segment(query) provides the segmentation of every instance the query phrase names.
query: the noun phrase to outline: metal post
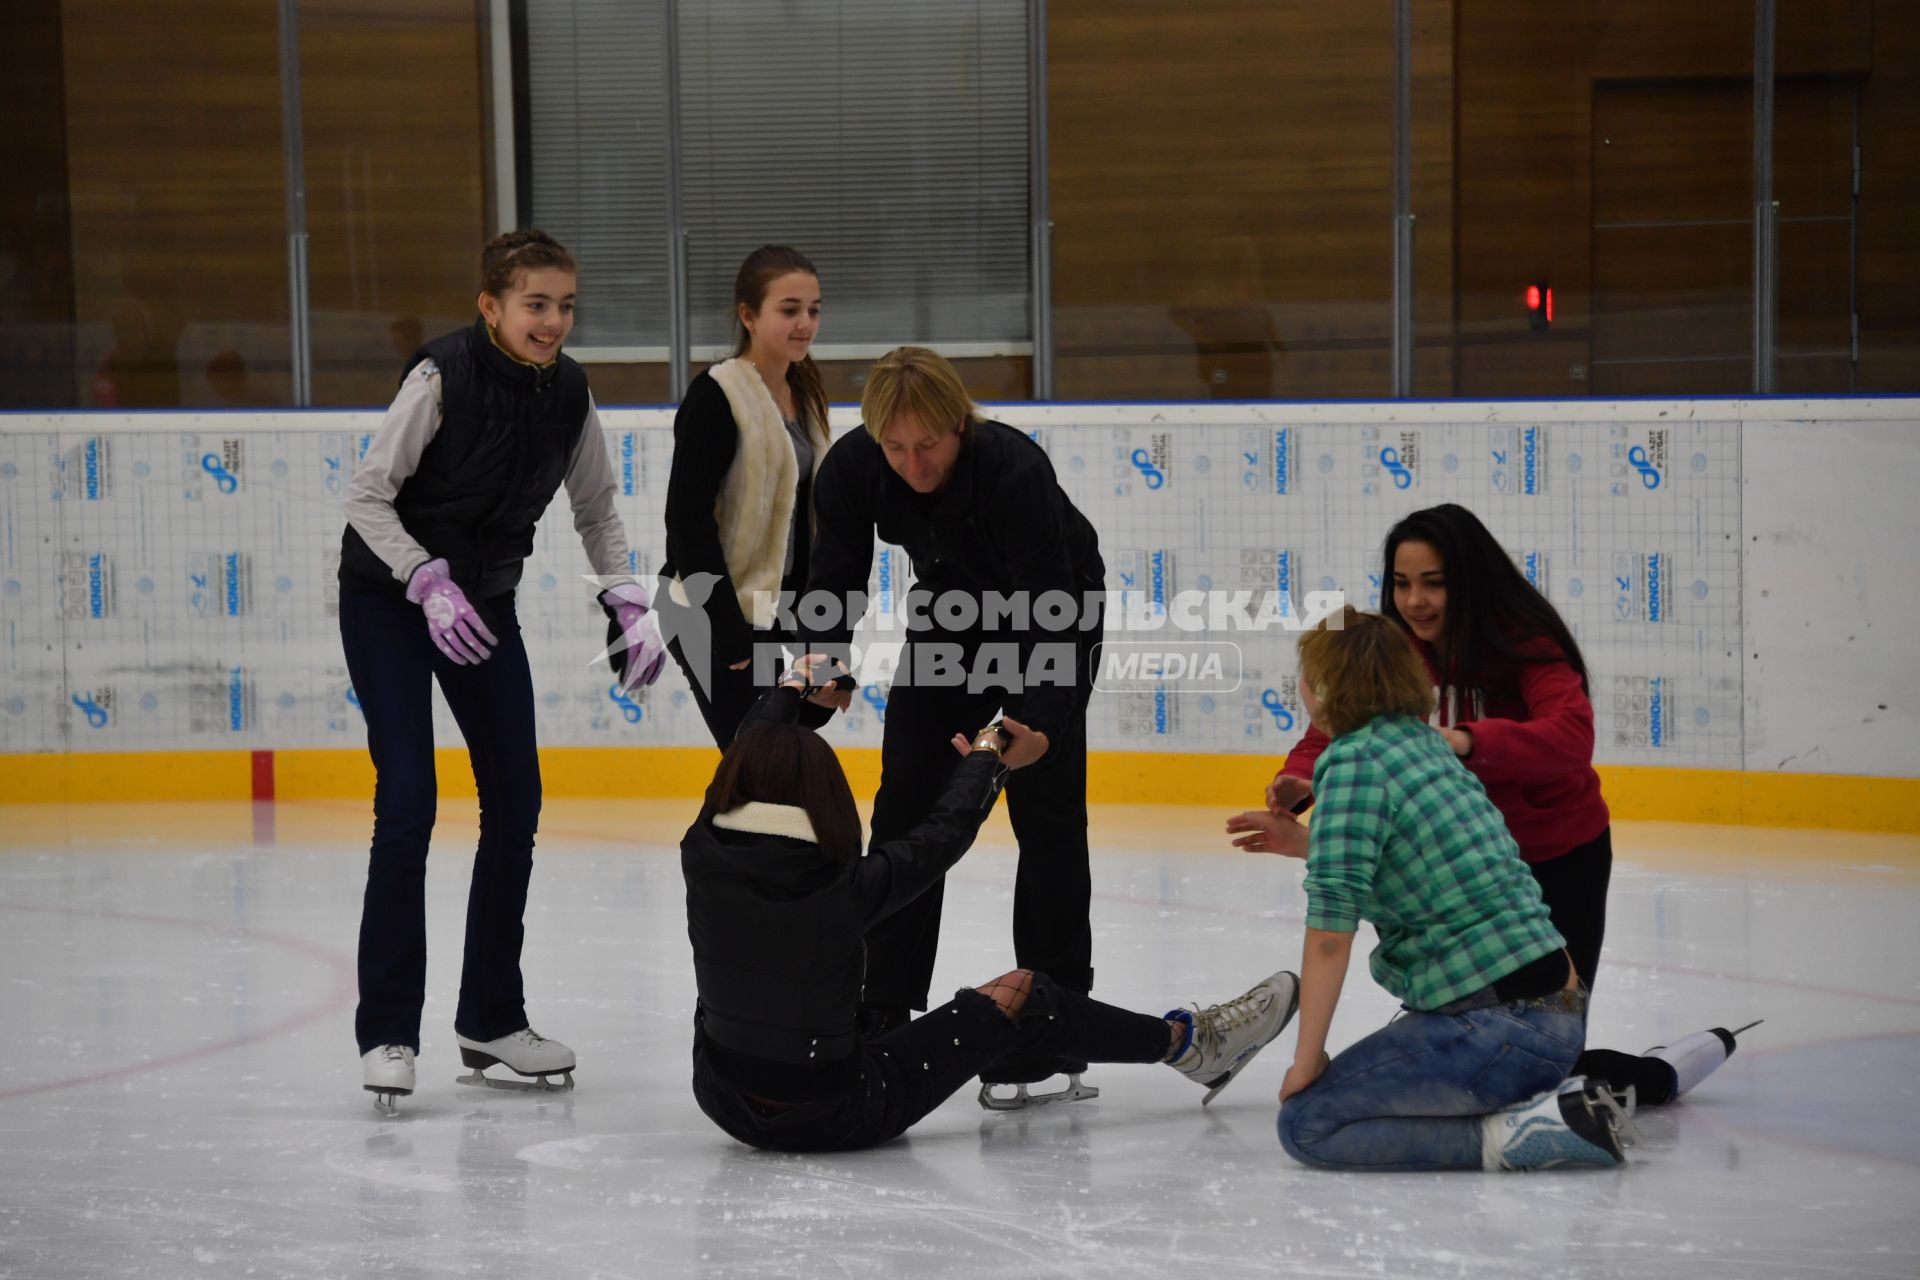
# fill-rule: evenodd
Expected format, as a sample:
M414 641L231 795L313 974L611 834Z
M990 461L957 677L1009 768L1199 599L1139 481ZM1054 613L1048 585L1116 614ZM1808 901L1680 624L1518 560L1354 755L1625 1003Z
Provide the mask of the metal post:
M1754 248L1753 271L1753 390L1766 395L1776 390L1775 356L1777 344L1778 293L1778 203L1774 196L1775 32L1776 0L1755 0L1754 112L1753 125Z
M293 405L304 407L312 404L312 363L303 126L298 24L298 0L280 0L280 72L283 106L283 142L287 212L291 388Z
M1392 257L1393 287L1391 351L1392 363L1392 395L1396 398L1412 397L1415 385L1414 337L1414 216L1411 210L1411 66L1412 29L1411 0L1395 0L1395 79L1394 83Z
M521 225L517 129L519 77L515 74L514 14L509 0L488 0L484 13L483 41L488 54L481 64L489 109L489 171L490 219L493 234L504 233ZM524 32L524 12L520 26Z
M691 334L688 241L683 208L684 190L678 0L666 0L663 8L665 24L665 81L667 97L666 157L667 165L666 219L667 227L669 330L669 396L676 403L683 397L690 381Z
M1055 393L1055 379L1051 280L1053 224L1050 219L1047 50L1047 0L1030 0L1028 7L1029 39L1030 270L1032 362L1032 393L1034 400L1053 400Z

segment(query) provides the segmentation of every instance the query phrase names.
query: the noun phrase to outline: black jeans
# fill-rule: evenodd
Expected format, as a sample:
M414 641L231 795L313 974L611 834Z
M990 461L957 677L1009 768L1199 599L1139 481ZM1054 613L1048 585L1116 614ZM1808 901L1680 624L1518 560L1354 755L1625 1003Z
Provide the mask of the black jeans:
M846 1092L784 1110L767 1107L733 1085L710 1064L705 1031L697 1015L693 1048L693 1090L699 1107L718 1127L742 1143L762 1149L797 1152L861 1149L898 1137L998 1059L1013 1053L1081 1057L1094 1062L1160 1062L1171 1047L1166 1020L1107 1006L1062 988L1047 989L1037 974L1032 1017L1009 1019L994 1001L974 989L962 989L951 1002L860 1046L860 1084Z
M1041 761L1011 773L1005 786L1009 815L1018 846L1012 929L1016 964L1048 974L1059 985L1083 993L1091 990L1090 861L1087 833L1087 751L1086 712L1092 689L1094 650L1102 636L1097 620L1092 629L1046 637L1072 642L1077 650L1073 710ZM882 752L882 775L870 826L874 843L904 836L926 817L960 758L949 743L955 732L971 737L1006 700L1002 691L896 683L888 698ZM937 950L944 884L939 882L869 931L865 1003L925 1009ZM956 637L937 633L910 640L908 650L921 643L956 642ZM979 635L960 640L970 659Z
M1556 930L1561 934L1580 980L1591 990L1594 985L1605 932L1607 896L1612 860L1610 826L1593 839L1554 859L1528 864L1540 888Z
M542 795L530 673L511 594L477 606L500 644L478 665L455 665L433 646L421 608L403 599L341 587L340 624L348 671L366 722L369 749L377 772L373 832L359 941L356 1033L362 1053L384 1043L418 1048L426 969L425 870L437 799L430 686L436 679L466 741L480 801L480 832L468 902L465 946L455 1029L479 1041L493 1039L527 1027L520 964L524 911Z

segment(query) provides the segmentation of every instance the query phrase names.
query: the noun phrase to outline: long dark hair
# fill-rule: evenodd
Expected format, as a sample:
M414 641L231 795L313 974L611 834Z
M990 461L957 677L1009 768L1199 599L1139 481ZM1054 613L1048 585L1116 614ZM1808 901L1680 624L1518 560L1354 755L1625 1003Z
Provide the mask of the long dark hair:
M1577 673L1588 693L1588 671L1579 648L1563 619L1541 593L1528 582L1484 524L1468 508L1452 503L1412 512L1389 530L1384 547L1381 613L1406 629L1391 590L1398 546L1408 541L1429 544L1439 556L1445 577L1446 603L1443 627L1435 655L1445 705L1445 696L1512 688L1514 664L1556 661L1556 655L1522 649L1542 637L1552 642Z
M751 334L738 315L742 305L758 315L773 281L787 274L802 273L820 278L812 261L790 247L769 245L754 250L742 264L736 276L734 294L735 357L745 356L751 345ZM786 377L804 428L823 442L829 437L828 400L821 375L812 357L808 356L789 366Z
M862 841L861 823L848 781L831 747L813 730L791 723L759 723L746 728L727 749L705 794L708 815L723 814L751 801L800 807L807 814L824 858L840 865L859 855Z

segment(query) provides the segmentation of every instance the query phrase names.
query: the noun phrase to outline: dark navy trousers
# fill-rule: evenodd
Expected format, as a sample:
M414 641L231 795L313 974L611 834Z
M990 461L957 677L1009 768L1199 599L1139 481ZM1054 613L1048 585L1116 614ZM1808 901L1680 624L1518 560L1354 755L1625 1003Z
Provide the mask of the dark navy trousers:
M373 831L358 951L359 995L355 1029L361 1052L389 1042L418 1049L426 970L425 872L437 801L431 687L437 681L467 743L479 797L480 831L468 901L465 946L455 1029L472 1039L491 1040L528 1026L520 967L524 912L542 796L530 672L511 593L476 606L500 642L487 660L475 665L455 665L432 644L421 609L406 600L341 586L340 630L353 692L365 716L369 748L377 774Z

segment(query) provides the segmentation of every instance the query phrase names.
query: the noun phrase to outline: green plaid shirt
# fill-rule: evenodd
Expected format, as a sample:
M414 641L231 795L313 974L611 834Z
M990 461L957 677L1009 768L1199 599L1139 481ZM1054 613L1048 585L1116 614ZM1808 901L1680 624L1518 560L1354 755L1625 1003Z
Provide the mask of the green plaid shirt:
M1498 811L1437 730L1409 715L1383 715L1333 741L1316 762L1306 881L1309 928L1352 933L1363 919L1376 925L1381 941L1369 958L1372 975L1380 985L1413 1010L1430 1010L1470 994L1563 946L1536 885Z

